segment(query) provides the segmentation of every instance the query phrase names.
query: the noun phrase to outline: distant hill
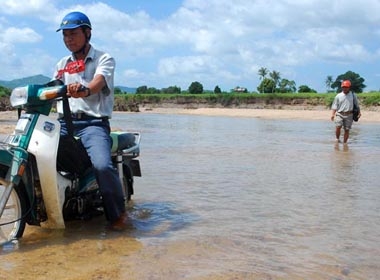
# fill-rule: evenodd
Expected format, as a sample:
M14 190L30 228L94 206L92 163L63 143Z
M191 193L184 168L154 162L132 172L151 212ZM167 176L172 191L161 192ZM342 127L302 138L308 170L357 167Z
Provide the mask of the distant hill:
M0 80L0 86L2 86L8 88L13 89L20 86L24 86L30 84L44 84L50 81L52 79L43 75L34 75L36 76L32 76L19 79L15 79L10 81L6 81ZM127 87L123 86L114 86L120 89L121 91L129 93L136 93L136 88Z
M123 92L135 94L137 89L135 88L128 87L122 86L115 86L115 88L118 88Z
M43 75L34 75L36 76L32 76L19 79L15 79L10 81L4 81L0 80L0 85L7 88L11 88L12 89L20 86L24 86L30 84L44 84L50 81L51 80L50 78Z

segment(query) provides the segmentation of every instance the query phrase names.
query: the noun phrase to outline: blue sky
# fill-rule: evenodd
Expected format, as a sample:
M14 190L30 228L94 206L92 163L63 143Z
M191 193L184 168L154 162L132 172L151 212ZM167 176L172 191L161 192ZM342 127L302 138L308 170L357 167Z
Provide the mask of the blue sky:
M61 32L55 32L63 16L71 11L78 10L88 14L93 26L92 45L110 53L116 60L115 84L132 87L145 85L159 89L176 85L186 90L193 81L201 82L205 89L213 89L217 85L225 92L237 86L245 87L250 91L256 91L260 81L258 70L262 67L280 72L280 77L295 81L297 86L306 85L320 92L326 92L325 80L329 74L335 78L349 70L356 72L365 79L365 91L380 90L380 0L355 1L323 0L164 0L65 1L51 0L2 0L0 11L0 80L10 80L40 74L51 77L55 63L68 52L63 44Z

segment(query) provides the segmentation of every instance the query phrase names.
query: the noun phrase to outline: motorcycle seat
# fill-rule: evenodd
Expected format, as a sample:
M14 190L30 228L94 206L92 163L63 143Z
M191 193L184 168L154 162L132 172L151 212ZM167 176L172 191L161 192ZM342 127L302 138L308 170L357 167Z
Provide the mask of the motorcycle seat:
M110 135L112 140L111 151L113 153L127 149L128 149L136 145L135 140L135 135L132 133L125 132L119 131L114 131L110 133Z

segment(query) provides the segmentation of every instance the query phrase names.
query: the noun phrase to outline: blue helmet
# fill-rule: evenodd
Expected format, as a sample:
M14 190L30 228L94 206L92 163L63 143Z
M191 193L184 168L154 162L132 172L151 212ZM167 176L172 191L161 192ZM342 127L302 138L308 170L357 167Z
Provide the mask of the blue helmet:
M72 12L68 14L63 18L59 28L56 30L57 32L61 30L72 29L83 26L92 29L90 21L88 17L84 14L80 12Z

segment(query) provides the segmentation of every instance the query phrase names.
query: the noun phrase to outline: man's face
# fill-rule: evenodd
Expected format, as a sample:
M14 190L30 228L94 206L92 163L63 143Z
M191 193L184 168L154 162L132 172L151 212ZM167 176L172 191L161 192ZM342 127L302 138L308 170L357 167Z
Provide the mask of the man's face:
M63 39L66 46L70 51L74 53L78 51L83 47L86 42L86 35L82 28L78 27L79 28L63 30Z
M345 94L349 93L350 89L349 87L342 87L342 90Z

